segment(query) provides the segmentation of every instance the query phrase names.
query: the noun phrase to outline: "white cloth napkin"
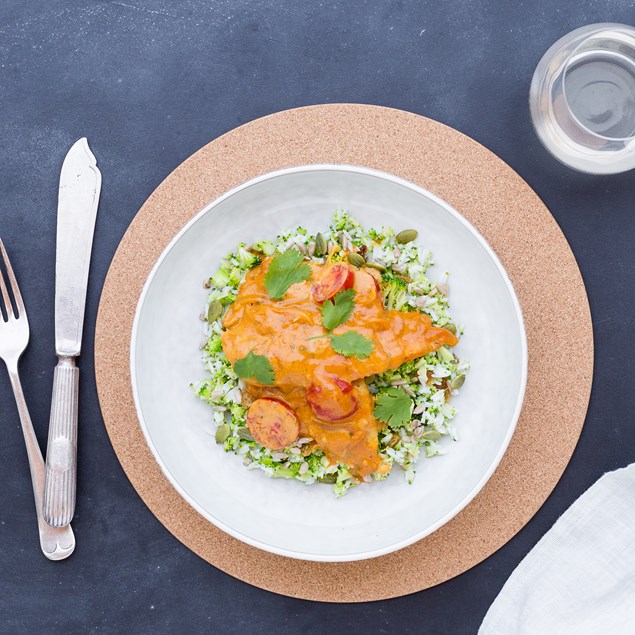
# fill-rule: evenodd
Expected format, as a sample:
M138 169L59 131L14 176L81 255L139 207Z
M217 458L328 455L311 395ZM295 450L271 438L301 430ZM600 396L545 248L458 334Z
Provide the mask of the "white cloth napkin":
M605 474L566 511L514 571L490 608L479 630L479 635L579 635L635 635L635 463L626 468Z

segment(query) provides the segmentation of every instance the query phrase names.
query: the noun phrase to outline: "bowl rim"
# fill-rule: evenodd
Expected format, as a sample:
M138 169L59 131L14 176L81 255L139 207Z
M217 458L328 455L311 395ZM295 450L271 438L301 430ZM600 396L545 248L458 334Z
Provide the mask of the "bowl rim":
M131 384L137 418L147 444L161 470L172 486L186 502L204 518L229 535L249 545L274 554L301 560L324 562L347 562L374 558L400 550L428 536L451 520L471 502L487 483L498 466L510 443L522 410L526 390L528 371L528 350L524 316L513 285L505 269L493 249L472 223L465 218L448 203L428 190L403 178L376 169L346 164L306 164L267 172L235 186L208 203L181 228L165 248L155 263L145 282L137 304L131 333L130 350L130 370ZM412 190L436 203L463 225L476 239L496 266L511 298L521 335L521 378L514 411L506 434L495 456L481 478L461 500L447 513L433 524L391 545L367 551L333 555L302 552L283 548L260 541L232 528L216 518L195 501L182 487L162 459L154 445L142 412L137 383L136 351L139 322L147 294L157 272L165 259L184 234L202 217L224 201L241 191L264 181L287 175L313 171L329 171L350 172L382 179Z

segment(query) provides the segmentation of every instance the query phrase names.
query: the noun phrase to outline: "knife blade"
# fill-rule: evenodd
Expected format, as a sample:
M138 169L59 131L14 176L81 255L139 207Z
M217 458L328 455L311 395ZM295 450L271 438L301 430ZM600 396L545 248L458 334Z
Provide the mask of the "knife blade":
M58 527L68 524L73 517L76 497L76 472L79 370L75 364L75 358L80 354L91 253L101 185L101 175L86 138L81 138L71 148L65 158L61 169L58 199L55 301L55 339L58 362L54 374L47 454L43 515L48 524Z

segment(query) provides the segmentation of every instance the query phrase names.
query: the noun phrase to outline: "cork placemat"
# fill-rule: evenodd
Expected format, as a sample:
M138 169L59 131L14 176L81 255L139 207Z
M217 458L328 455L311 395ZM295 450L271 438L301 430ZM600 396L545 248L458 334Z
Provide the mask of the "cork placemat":
M107 431L124 470L145 503L170 532L203 559L243 581L282 594L321 601L350 602L375 600L404 595L436 585L476 565L511 539L540 508L561 477L581 433L590 394L593 365L593 340L590 313L583 281L568 243L548 210L527 184L504 162L475 141L439 123L404 111L364 105L323 105L285 111L249 123L214 140L183 163L155 190L136 216L118 248L104 286L98 316L95 349L96 376L100 402ZM261 551L230 537L197 514L171 487L146 445L136 415L130 384L129 351L131 329L137 301L151 268L171 239L201 208L227 190L258 175L281 168L310 163L353 164L383 170L423 186L451 204L478 228L498 255L513 281L525 316L529 351L529 372L525 404L511 444L496 472L475 500L445 526L408 548L376 559L346 563L320 563L294 560Z

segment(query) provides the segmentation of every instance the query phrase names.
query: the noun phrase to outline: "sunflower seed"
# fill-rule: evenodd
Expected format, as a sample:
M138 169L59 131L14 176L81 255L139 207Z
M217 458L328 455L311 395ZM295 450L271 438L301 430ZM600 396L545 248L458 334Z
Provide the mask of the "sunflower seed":
M296 447L292 447L290 448L289 449L289 453L296 455L300 455L301 453L301 452L300 448Z
M445 296L448 296L449 292L449 287L447 282L436 283L436 287L438 291L438 292Z
M315 254L315 251L316 247L314 242L310 242L307 249L308 256L312 258Z
M411 397L415 397L416 395L412 389L411 389L407 386L403 386L403 388L402 388L405 393Z
M299 472L297 472L301 475L305 474L308 472L309 468L309 464L305 461L300 465Z
M278 461L282 461L286 460L288 457L287 453L281 452L272 452L271 456L274 460Z
M420 404L413 410L413 414L416 415L424 413L426 410L426 405L424 404Z

